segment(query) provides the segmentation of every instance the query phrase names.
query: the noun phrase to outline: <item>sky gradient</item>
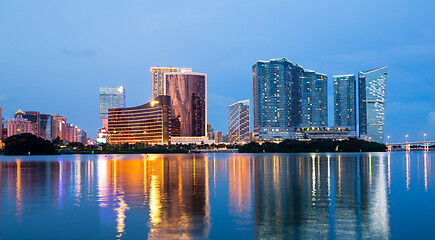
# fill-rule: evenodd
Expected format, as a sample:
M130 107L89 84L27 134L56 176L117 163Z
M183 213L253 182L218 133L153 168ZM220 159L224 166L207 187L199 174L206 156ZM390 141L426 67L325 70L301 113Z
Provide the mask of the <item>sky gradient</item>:
M98 90L100 86L124 86L126 90L126 106L136 106L151 101L151 74L149 70L153 66L191 67L196 72L206 73L208 77L208 120L216 130L227 132L227 106L239 100L252 99L252 66L256 61L284 57L309 69L329 75L329 125L333 126L332 75L351 74L388 65L386 120L386 135L391 136L391 142L405 141L405 134L409 134L408 140L422 140L424 132L428 135L427 139L435 139L435 20L433 13L435 2L431 1L412 2L399 0L336 1L255 1L138 1L0 1L0 103L3 107L3 117L9 120L18 109L25 111L35 110L43 113L64 115L67 120L88 132L88 137L93 138L100 127Z

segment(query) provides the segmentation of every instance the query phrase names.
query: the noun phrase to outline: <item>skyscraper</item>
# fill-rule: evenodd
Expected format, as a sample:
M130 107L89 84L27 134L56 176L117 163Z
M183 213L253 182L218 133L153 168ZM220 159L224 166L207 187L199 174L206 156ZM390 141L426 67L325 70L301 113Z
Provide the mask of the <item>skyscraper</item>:
M291 132L294 128L293 117L292 119L293 107L291 100L293 97L293 64L288 60L284 58L280 59L273 59L269 61L258 61L252 66L253 72L253 122L255 139L264 140L283 139L292 138Z
M352 75L338 75L333 77L334 93L334 123L335 127L340 127L347 128L352 131L356 131L356 84L355 75L351 74Z
M386 96L387 72L387 66L363 72L358 73L359 89L359 137L370 141L384 142L385 111Z
M119 108L124 108L125 106L125 90L123 86L119 86L117 87L100 87L99 91L100 105L100 119L101 117L103 123L103 127L107 129L108 109Z
M311 70L307 70L297 64L294 68L293 100L294 108L294 121L295 127L301 128L316 127L328 127L327 93L327 76Z
M251 141L250 140L250 132L249 109L249 100L243 100L245 101L240 101L228 106L228 133L229 143L247 142Z
M153 67L149 70L152 74L152 98L154 99L161 95L166 95L165 92L165 85L166 87L165 80L165 73L175 72L179 72L179 68L171 67Z
M255 139L264 140L279 140L297 137L294 135L295 128L318 127L324 127L328 126L327 96L327 76L310 70L305 69L299 65L294 65L288 60L283 58L281 59L272 59L268 61L257 61L253 66L253 105L254 135Z
M171 112L172 116L171 121L171 136L178 137L205 137L207 129L207 108L206 85L207 75L202 73L197 73L186 71L179 72L171 72L165 74L166 84L166 95L170 96L171 106Z
M65 140L66 138L66 118L57 114L55 115L54 115L52 119L51 130L52 139L56 139L58 136L60 140Z

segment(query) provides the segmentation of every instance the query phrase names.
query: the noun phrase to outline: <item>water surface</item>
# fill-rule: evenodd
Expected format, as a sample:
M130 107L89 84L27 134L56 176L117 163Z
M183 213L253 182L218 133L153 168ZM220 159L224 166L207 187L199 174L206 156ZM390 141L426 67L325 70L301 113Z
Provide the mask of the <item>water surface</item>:
M224 239L369 239L426 239L434 237L435 196L433 188L434 183L431 165L434 153L413 152L409 154L397 153L247 154L122 155L4 156L0 156L0 239Z

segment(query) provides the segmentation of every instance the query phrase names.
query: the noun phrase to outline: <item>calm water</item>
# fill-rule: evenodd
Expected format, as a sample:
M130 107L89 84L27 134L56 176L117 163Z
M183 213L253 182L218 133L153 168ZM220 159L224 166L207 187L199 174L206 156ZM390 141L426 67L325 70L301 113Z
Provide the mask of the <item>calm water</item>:
M343 154L207 154L185 155L106 155L0 157L0 239L192 239L311 239L315 238L346 239L432 239L435 234L435 210L434 171L431 167L435 153L413 152L409 154L401 153Z

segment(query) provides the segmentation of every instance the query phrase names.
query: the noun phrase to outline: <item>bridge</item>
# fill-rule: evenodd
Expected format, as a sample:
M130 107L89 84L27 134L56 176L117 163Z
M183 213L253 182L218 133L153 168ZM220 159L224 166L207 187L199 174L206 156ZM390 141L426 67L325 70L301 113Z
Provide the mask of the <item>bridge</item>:
M407 152L411 151L411 146L422 146L424 150L425 151L429 151L429 145L434 145L435 143L435 141L419 141L417 142L413 142L395 143L387 143L386 145L389 152L391 152L394 145L395 146L400 146L402 149L404 145Z

